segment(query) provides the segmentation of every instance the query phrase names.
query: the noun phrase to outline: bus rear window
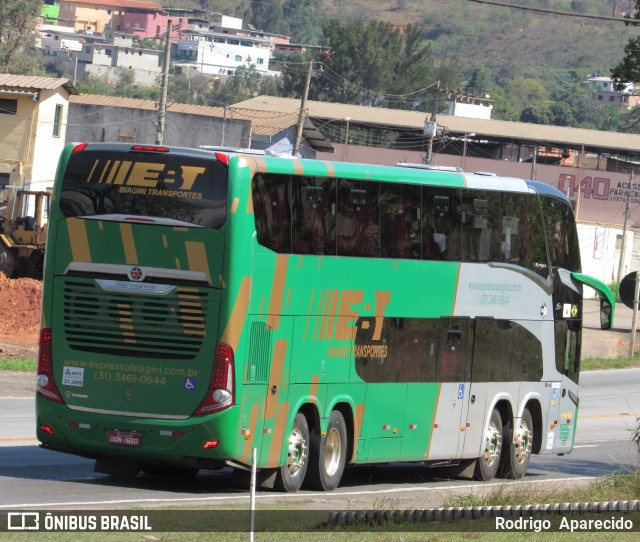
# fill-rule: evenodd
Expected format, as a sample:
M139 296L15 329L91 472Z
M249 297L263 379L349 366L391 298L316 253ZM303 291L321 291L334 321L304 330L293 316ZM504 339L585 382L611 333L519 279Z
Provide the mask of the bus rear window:
M110 215L123 215L156 217L218 229L225 223L227 196L227 168L219 162L177 154L134 154L126 152L100 151L88 150L71 155L64 178L60 200L60 207L65 217L84 217Z

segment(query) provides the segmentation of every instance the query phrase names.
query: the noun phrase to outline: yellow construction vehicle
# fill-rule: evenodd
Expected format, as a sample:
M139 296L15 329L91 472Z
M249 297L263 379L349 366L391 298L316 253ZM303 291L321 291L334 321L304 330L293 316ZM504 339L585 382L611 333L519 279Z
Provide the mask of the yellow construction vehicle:
M31 191L19 189L13 192L4 203L4 213L0 212L0 271L10 278L27 277L41 279L43 266L48 214L51 192L45 191Z

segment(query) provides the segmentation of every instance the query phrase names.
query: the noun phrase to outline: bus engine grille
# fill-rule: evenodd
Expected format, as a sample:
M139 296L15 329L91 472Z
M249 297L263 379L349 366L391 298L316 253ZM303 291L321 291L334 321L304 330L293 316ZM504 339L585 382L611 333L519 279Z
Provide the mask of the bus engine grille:
M67 281L64 288L64 328L68 346L75 350L119 356L133 356L141 358L193 359L201 349L205 336L205 327L208 305L208 294L193 288L178 287L170 294L159 296L120 292L105 291L90 282Z

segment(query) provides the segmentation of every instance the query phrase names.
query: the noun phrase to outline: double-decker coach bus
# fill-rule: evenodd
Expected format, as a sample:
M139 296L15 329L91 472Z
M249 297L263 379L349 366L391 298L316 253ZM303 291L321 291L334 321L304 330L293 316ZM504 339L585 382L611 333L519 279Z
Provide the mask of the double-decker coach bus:
M346 465L404 461L453 466L482 480L523 477L532 454L566 454L572 450L577 418L583 283L600 293L602 328L611 327L614 303L606 284L582 274L576 228L570 203L559 191L542 183L480 174L283 158L248 153L125 144L86 143L66 146L57 170L46 252L37 388L37 436L45 448L96 458L97 471L119 474L173 470L186 475L202 469L249 468L254 447L262 479L288 492L303 486L330 491L338 486Z

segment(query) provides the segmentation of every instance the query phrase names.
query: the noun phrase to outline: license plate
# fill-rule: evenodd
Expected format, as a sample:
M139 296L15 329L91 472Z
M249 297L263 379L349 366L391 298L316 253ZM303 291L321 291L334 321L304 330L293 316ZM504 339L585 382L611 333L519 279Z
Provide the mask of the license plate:
M129 446L136 447L140 445L141 441L141 436L140 434L124 432L107 432L107 439L109 444L120 446Z

